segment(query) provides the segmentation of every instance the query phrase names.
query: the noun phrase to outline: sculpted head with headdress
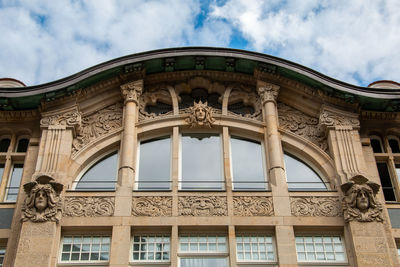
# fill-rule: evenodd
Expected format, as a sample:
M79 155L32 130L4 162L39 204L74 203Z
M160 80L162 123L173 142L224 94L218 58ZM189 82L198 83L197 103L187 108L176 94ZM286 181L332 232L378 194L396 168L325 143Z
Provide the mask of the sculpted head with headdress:
M194 104L190 109L190 113L189 117L186 121L190 124L190 127L201 126L206 126L211 127L211 125L215 120L212 116L212 111L211 107L209 107L207 102L204 103L200 100L198 103L194 102Z

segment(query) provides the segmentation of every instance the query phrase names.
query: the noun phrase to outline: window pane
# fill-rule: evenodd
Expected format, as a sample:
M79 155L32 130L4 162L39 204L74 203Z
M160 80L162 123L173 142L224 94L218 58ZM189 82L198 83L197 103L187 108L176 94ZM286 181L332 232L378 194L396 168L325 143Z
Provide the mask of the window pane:
M10 139L6 138L8 139L2 139L0 142L0 152L7 152L8 150L8 148L10 144Z
M76 186L75 190L112 190L115 188L115 184L117 172L118 160L118 153L116 152L102 159L90 168L81 178Z
M234 189L241 190L258 190L266 189L266 185L264 176L263 161L262 150L261 143L242 139L235 137L231 138L233 181L234 185Z
M14 164L12 170L12 172L10 180L8 185L7 192L6 201L16 201L18 193L22 175L23 168L23 164Z
M1 183L3 175L4 172L5 164L0 164L0 183Z
M285 153L284 156L285 166L288 186L289 190L327 190L327 186L319 176L307 165L303 162L293 156Z
M237 251L237 255L238 261L275 261L274 251L274 247L272 243L272 237L263 235L239 235L236 237ZM246 259L240 258L243 255L247 255ZM251 243L246 243L246 241L249 242Z
M371 145L373 149L373 152L376 153L382 153L383 151L382 152L382 147L381 143L379 139L371 139Z
M223 187L221 156L221 147L219 135L201 134L182 135L182 175L181 188L185 190L208 189L222 189Z
M79 262L102 261L108 261L109 257L109 237L91 236L77 236L69 237L65 236L62 241L63 244L62 247L60 262ZM99 253L100 249L102 246L101 253Z
M139 261L169 261L170 255L170 237L165 235L144 235L140 236L133 236L133 250L132 259L135 261L141 260Z
M391 148L393 154L394 153L400 153L400 149L398 141L395 139L389 139L389 144Z
M384 195L386 201L396 201L396 199L394 190L390 176L387 165L385 162L378 162L377 165L378 170L382 186L382 188Z
M296 237L296 246L298 261L303 262L317 261L318 262L346 262L344 251L345 251L343 241L341 236L323 236L321 239L321 236L307 236L303 238L301 237Z
M18 142L18 143L17 147L16 152L26 152L28 147L29 141L29 139L27 139L23 138L25 139L20 139Z
M171 143L170 138L162 138L164 139L152 140L140 143L139 173L138 178L139 182L138 187L139 190L155 190L170 189L170 182L171 149Z
M194 258L181 258L180 261L180 267L218 267L226 267L228 266L227 262L227 258L222 258L202 257L196 257Z

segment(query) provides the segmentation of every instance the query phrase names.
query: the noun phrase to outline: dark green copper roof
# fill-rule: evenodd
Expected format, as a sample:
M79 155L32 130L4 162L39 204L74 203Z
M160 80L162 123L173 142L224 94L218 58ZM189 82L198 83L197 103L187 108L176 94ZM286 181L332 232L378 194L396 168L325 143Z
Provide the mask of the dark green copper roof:
M96 83L135 69L140 66L144 68L147 74L175 71L203 69L243 73L253 75L254 69L259 67L305 84L313 88L321 90L333 96L352 102L358 102L364 110L389 111L400 111L400 89L380 89L356 86L336 80L304 66L276 57L264 54L235 49L204 47L183 47L157 50L130 55L111 60L97 65L67 77L49 83L33 86L13 88L0 88L0 109L7 110L33 109L37 107L42 99L50 100L70 94L79 89L87 87Z

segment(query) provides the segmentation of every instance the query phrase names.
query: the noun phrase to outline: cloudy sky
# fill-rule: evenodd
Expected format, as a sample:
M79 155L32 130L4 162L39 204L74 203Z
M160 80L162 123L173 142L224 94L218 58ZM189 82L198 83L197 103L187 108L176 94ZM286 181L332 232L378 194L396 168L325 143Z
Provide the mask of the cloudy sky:
M0 0L0 77L10 77L18 79L29 85L41 84L65 77L99 63L121 56L155 49L188 46L204 46L227 47L260 52L280 57L307 66L331 77L353 84L366 86L371 82L381 79L400 80L400 0L394 0L210 0L206 1L194 0L125 0Z

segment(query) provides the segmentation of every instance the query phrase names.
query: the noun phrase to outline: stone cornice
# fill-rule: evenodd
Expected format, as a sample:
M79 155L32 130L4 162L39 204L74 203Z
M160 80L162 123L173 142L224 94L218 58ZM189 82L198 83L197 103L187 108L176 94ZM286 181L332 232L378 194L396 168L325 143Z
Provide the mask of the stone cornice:
M330 127L346 127L359 128L360 126L360 122L358 118L359 116L358 114L352 113L327 106L324 105L321 109L321 111L319 121L321 124L329 128Z
M0 111L0 122L19 122L36 120L40 118L40 114L39 114L38 110L19 110L17 111Z

